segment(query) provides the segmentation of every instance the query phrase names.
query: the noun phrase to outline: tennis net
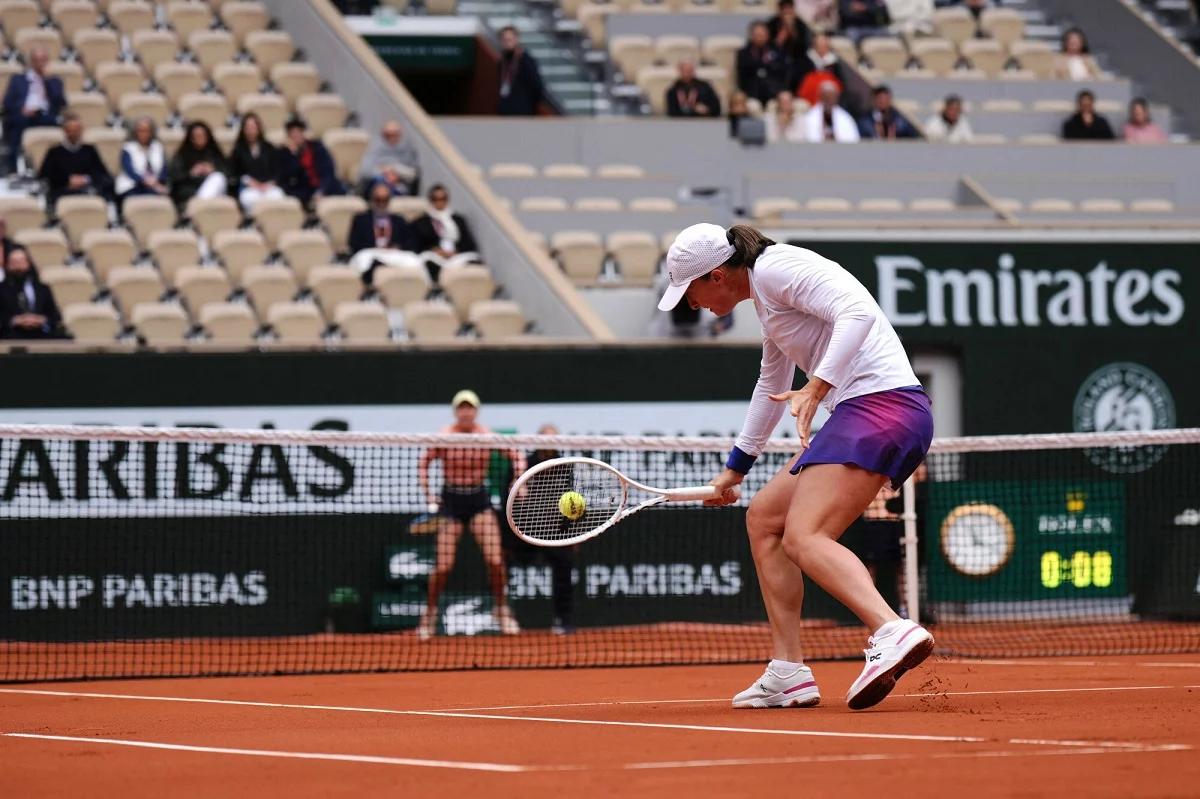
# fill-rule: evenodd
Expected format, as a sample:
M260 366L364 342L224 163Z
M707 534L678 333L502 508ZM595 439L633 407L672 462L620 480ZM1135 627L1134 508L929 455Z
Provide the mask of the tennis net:
M741 662L768 658L771 640L744 529L747 500L791 457L795 441L774 440L747 479L742 501L728 508L659 505L576 547L534 550L506 529L501 509L517 456L584 455L604 460L639 482L664 488L706 483L720 468L731 442L723 439L506 436L474 437L307 431L5 426L0 427L0 681L127 677ZM919 616L936 633L940 653L984 657L1091 655L1200 651L1200 429L1164 431L950 439L936 441L927 462L899 496L881 496L842 539L866 564L883 596L902 614ZM809 583L804 604L804 646L811 659L859 657L866 632L846 609ZM431 583L454 554L434 615L422 625ZM475 531L454 540L460 517ZM440 512L431 514L430 496L440 496Z

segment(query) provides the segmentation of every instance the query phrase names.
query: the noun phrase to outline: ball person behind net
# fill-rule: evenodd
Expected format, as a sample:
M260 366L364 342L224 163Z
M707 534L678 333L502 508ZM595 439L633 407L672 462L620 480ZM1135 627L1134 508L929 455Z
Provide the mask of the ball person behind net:
M764 333L761 369L742 431L722 473L711 482L724 492L709 505L732 502L728 490L741 483L786 409L795 416L802 452L755 494L746 516L747 530L772 633L773 655L763 676L732 700L735 707L813 706L821 700L818 687L803 658L800 621L804 574L853 611L870 630L864 669L846 694L852 709L868 708L888 696L899 676L925 659L933 649L933 636L912 620L901 619L879 594L862 562L837 539L864 512L886 482L898 488L923 460L933 437L930 402L914 373L898 336L868 291L840 265L812 251L772 241L750 226L736 225L727 231L712 224L697 224L680 233L668 251L667 262L670 283L658 307L668 311L681 300L723 316L744 300L752 300ZM819 404L833 412L821 430L810 440L811 423ZM791 391L796 366L809 377L803 389Z

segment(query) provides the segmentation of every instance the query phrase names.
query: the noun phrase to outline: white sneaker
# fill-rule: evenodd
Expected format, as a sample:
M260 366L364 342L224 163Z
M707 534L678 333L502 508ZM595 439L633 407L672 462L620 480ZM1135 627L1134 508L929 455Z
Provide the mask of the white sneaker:
M503 635L520 635L521 629L510 608L505 605L493 615L498 623L500 630Z
M923 662L934 650L934 638L930 633L915 622L906 619L892 623L886 633L869 638L864 670L850 688L846 701L851 710L865 709L881 702L894 688L897 680L906 672Z
M802 666L794 673L787 676L776 675L769 665L762 676L748 688L735 696L731 704L735 708L813 707L820 703L820 693L811 670L808 666Z
M420 641L427 641L435 634L436 626L437 614L426 609L422 613L416 629L416 635Z

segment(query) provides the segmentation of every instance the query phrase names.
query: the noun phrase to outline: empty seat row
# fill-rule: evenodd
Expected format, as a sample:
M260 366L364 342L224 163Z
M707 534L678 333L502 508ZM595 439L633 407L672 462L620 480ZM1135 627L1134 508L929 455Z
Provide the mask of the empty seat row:
M1175 205L1171 200L1163 198L1145 198L1135 199L1127 203L1118 198L1086 198L1077 202L1069 199L1059 198L1037 198L1027 202L1013 198L998 198L994 201L996 206L1007 212L1058 213L1082 212L1089 213L1120 213L1128 211L1136 213L1171 213L1175 211Z
M904 210L929 213L952 212L958 207L953 200L942 198L917 198L906 202L897 198L866 198L854 203L844 198L820 197L811 198L804 202L793 198L783 197L767 197L755 201L752 206L752 215L755 220L777 220L784 214L800 212L804 210L825 212L858 210L864 212L899 212Z
M547 178L582 179L593 177L604 179L635 179L645 177L646 173L642 167L630 164L607 164L599 166L594 171L585 165L574 163L551 163L541 168L540 175ZM520 162L496 162L489 167L488 173L491 178L535 178L539 176L539 169L531 164Z
M866 66L877 74L918 77L933 76L945 77L959 74L956 70L968 66L988 77L1000 77L1011 66L1027 71L1033 78L1053 78L1056 65L1056 53L1049 43L1041 41L1018 41L1006 46L993 39L969 39L958 44L946 38L922 38L913 40L907 47L901 38L880 36L865 38L859 46Z
M520 199L517 205L519 210L525 212L554 212L574 210L579 211L617 211L626 210L636 212L651 212L658 213L674 212L678 210L678 203L671 198L657 197L647 197L631 199L622 209L621 201L615 198L597 197L580 199L572 206L565 198L550 196L534 196Z
M580 283L595 281L602 273L606 259L611 258L616 265L624 283L630 285L649 285L657 272L663 248L662 242L649 232L637 231L622 231L611 233L605 239L593 231L563 231L553 235L547 246L569 278Z

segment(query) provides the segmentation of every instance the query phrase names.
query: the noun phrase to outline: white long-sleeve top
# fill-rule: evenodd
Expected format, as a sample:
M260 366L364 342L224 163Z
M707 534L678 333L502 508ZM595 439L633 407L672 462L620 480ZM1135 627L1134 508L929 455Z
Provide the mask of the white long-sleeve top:
M749 273L754 305L764 333L763 354L760 373L737 446L745 454L757 457L788 406L770 399L770 395L790 390L797 366L810 377L818 377L832 385L822 404L830 411L844 399L891 389L920 385L894 328L865 287L840 265L810 250L779 243L765 249Z

